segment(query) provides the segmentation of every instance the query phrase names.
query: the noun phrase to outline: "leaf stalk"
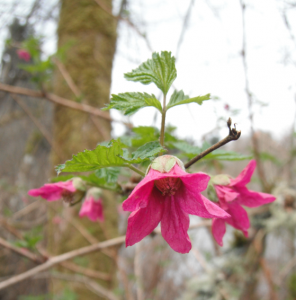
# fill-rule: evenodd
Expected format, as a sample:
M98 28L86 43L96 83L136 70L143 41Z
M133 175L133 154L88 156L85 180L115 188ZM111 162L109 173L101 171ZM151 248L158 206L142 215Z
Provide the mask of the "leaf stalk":
M164 94L163 100L162 117L161 126L160 139L160 143L164 148L164 140L165 130L165 126L166 110L167 112L166 105L166 94Z

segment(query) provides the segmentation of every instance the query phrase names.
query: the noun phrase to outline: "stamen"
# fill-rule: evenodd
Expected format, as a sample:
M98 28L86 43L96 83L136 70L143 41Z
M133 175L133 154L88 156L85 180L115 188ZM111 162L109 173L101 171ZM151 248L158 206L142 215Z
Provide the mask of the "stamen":
M157 188L162 194L164 196L168 195L169 196L173 196L180 187L182 182L179 178L169 177L165 177L167 178L164 178L154 181L154 183Z

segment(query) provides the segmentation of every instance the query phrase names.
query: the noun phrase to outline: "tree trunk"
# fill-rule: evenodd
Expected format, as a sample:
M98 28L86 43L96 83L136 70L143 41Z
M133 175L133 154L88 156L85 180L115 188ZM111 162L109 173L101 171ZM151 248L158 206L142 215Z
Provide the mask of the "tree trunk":
M65 55L62 59L64 66L81 94L78 98L69 87L60 71L56 69L54 81L54 92L60 96L92 105L101 108L109 101L109 96L111 81L112 64L116 43L116 20L98 6L94 0L62 0L58 30L59 51L65 51ZM62 163L80 151L95 148L97 143L110 138L111 123L98 118L94 120L90 115L56 105L54 112L54 140L59 147L63 156L62 160L53 153L53 160L54 164ZM117 235L117 213L115 196L107 192L104 197L104 209L105 221L103 227L107 229L103 232L99 223L92 223L88 219L80 221L77 216L80 204L72 208L63 208L63 213L81 223L96 239L101 241ZM79 232L68 223L64 226L53 224L49 226L49 249L56 254L78 248L88 244ZM109 288L114 287L116 266L113 260L105 254L95 253L75 262L85 267L108 273L112 276L111 282L103 281L99 283ZM92 292L76 287L75 292L79 294L79 299L99 299ZM58 291L65 287L64 283L54 281L54 292ZM112 1L104 0L104 4L112 10ZM54 208L61 209L62 203L56 203Z

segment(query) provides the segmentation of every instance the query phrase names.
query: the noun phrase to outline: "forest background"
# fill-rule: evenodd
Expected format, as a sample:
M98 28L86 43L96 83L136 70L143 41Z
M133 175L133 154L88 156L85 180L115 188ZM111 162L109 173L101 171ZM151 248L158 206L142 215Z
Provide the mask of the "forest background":
M112 109L110 114L99 110L109 101L110 95L134 90L152 93L159 97L155 88L126 81L122 75L151 57L153 51L170 50L175 57L178 75L173 88L181 88L191 96L211 94L213 100L205 102L202 107L192 104L182 106L167 115L171 135L179 141L186 142L186 149L180 144L176 150L190 153L189 146L201 147L205 143L212 144L227 135L226 121L229 116L242 132L241 138L225 147L226 151L232 151L257 160L257 172L251 184L253 189L275 194L278 200L272 205L252 211L252 230L247 241L235 231L228 230L223 248L219 248L212 239L208 222L199 227L199 218L191 218L191 224L198 224L190 233L194 248L188 255L175 254L159 237L149 237L137 246L125 249L124 245L76 258L0 291L0 299L196 299L282 299L296 298L295 185L295 54L295 15L296 3L292 1L181 1L102 1L81 0L37 1L1 1L1 47L3 52L1 65L0 142L1 267L0 274L2 282L43 262L45 258L125 234L127 216L117 209L123 199L107 192L106 221L101 224L78 219L76 208L68 208L59 203L53 205L28 197L27 191L42 185L55 176L54 167L84 149L93 149L97 143L122 136L131 136L139 126L159 127L161 120L160 114L148 108L129 118ZM217 174L226 172L235 178L248 162L217 157L199 163L195 169ZM21 48L29 51L31 58L26 62L18 53ZM21 91L14 87L23 87L31 90Z

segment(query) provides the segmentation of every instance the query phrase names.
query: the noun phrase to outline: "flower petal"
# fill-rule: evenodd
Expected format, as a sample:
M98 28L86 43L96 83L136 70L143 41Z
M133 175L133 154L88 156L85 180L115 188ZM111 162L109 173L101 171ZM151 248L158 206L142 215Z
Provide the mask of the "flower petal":
M242 205L244 205L248 207L257 207L266 204L270 203L276 200L276 197L270 194L257 192L248 190L246 187L238 187L240 188L236 188L236 191L240 193L239 198L238 196L237 201Z
M232 217L225 220L225 221L232 226L237 229L242 231L247 238L248 235L248 230L250 226L250 222L248 216L248 215L244 208L240 206L237 202L233 202L228 204L228 212L231 216Z
M231 179L231 182L229 186L244 186L250 182L251 178L256 167L256 162L255 160L251 160L249 163L243 170L235 179Z
M47 200L50 201L56 201L60 199L61 199L63 190L62 188L52 184L45 184L45 185L37 189L32 189L28 191L28 195L35 197L41 196L42 198Z
M94 197L90 196L89 198L85 199L85 200L82 205L79 214L79 216L82 217L86 216L87 217L92 221L94 222L98 220L103 221L104 219L103 212L103 208L101 199L95 200Z
M131 246L143 239L143 238L149 234L156 228L160 221L163 215L164 205L162 200L163 198L160 192L155 188L151 192L149 199L149 203L145 208L141 208L134 212L132 212L128 219L128 223L126 237L126 246Z
M217 243L221 246L223 246L223 236L224 236L226 231L225 220L216 218L213 218L212 223L212 233Z
M192 189L188 189L186 185L182 185L176 193L175 196L182 210L187 213L205 218L212 218L214 217L225 218L230 216L227 213L217 205L212 202L203 196L198 192Z
M161 231L164 238L172 249L180 253L188 253L191 249L191 243L189 237L187 233L189 226L189 218L188 214L183 211L180 207L178 202L178 198L175 196L167 196L164 202L164 211L163 216L161 222Z
M230 202L234 201L239 195L239 193L235 192L234 189L230 188L226 186L215 185L215 188L218 198L223 201Z

